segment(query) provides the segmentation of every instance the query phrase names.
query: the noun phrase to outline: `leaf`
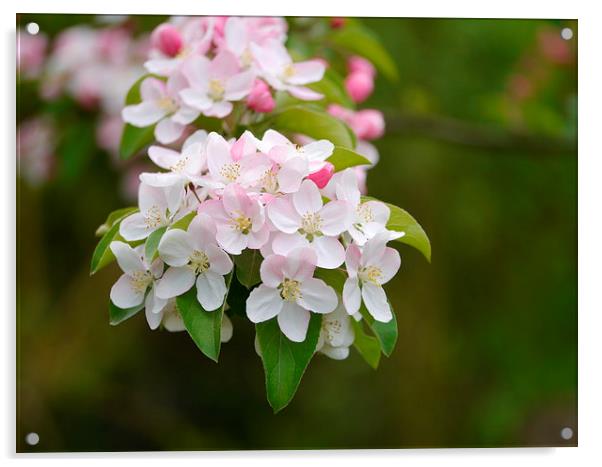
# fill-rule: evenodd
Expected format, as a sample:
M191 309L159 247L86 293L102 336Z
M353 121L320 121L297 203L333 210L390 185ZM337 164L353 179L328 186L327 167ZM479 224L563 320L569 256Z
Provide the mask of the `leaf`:
M144 301L140 304L134 307L126 309L119 308L110 301L109 304L109 310L110 324L114 326L117 325L133 316L143 309L145 305Z
M405 232L404 236L395 240L413 247L423 254L427 261L431 262L431 246L429 238L419 223L406 211L399 207L389 203L384 203L390 208L390 216L387 224L387 228L394 231ZM379 201L372 197L362 196L362 201L374 200Z
M90 275L93 275L108 264L112 262L115 258L109 246L112 241L122 239L119 235L119 228L120 222L116 222L102 237L96 247L93 253L91 262Z
M125 106L139 104L142 100L140 93L140 86L143 81L147 78L154 75L149 74L145 74L137 79L132 85L128 91L126 95L125 102L124 101Z
M355 104L348 95L344 87L342 79L332 70L328 69L325 74L322 80L318 82L305 85L309 88L324 95L323 101L328 101L323 104L335 103L347 108L354 108Z
M332 32L329 37L332 42L352 53L358 54L371 61L379 71L380 71L391 81L399 81L399 74L395 63L389 54L372 32L357 23L353 23Z
M130 158L154 140L154 125L141 128L136 127L130 124L125 124L124 126L120 144L120 152L121 158L125 160Z
M197 299L197 291L195 286L185 293L176 298L176 306L182 317L185 326L189 334L201 352L214 361L218 361L221 345L221 324L225 307L227 294L224 300L224 304L218 309L214 311L205 311ZM232 273L226 277L226 286L229 289L232 278Z
M260 271L260 267L263 257L258 250L245 249L240 255L233 255L232 257L236 266L236 276L238 281L248 289L261 282Z
M364 359L373 369L377 369L379 364L381 352L381 347L378 341L375 337L367 335L364 331L362 322L358 322L352 318L351 320L355 334L354 346L359 353Z
M101 236L109 230L115 223L120 221L124 218L131 214L138 211L138 207L128 207L124 208L121 208L111 212L107 217L104 223L98 227L95 233L97 236Z
M303 105L294 105L274 114L272 118L268 119L274 129L291 133L307 135L315 139L326 139L337 145L352 149L355 147L355 136L345 123L338 119L323 111Z
M370 165L371 163L367 158L352 150L339 146L335 146L333 153L327 160L329 162L333 164L335 168L335 172L341 171L347 168L362 165Z
M298 343L290 341L280 330L276 318L256 325L256 332L266 377L267 399L276 414L290 403L300 383L302 377L316 349L321 327L321 315L312 313L305 341Z
M339 269L330 269L316 268L314 273L314 277L322 280L328 285L334 289L339 295L342 295L343 291L344 284L347 278L346 273Z
M158 246L161 239L167 229L167 225L154 231L150 234L146 240L145 245L145 256L149 262L149 263L153 261L157 253Z
M376 321L368 312L362 303L361 312L362 316L374 333L380 344L380 347L383 353L388 357L391 355L395 347L398 337L398 328L395 314L394 312L392 320L387 323Z
M171 225L169 229L170 230L176 229L187 230L191 222L196 216L196 211L194 211L187 214Z

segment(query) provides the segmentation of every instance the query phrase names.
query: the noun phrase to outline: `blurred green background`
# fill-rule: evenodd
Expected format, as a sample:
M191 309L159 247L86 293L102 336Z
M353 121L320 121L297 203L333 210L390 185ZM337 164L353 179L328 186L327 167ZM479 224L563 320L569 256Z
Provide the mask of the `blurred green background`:
M67 105L70 119L60 119L60 131L76 131L78 160L46 183L33 187L19 179L18 208L17 451L179 450L531 446L576 445L577 435L577 72L576 21L415 19L368 19L363 22L378 35L397 63L401 78L395 85L379 77L374 94L365 106L381 109L387 115L387 134L375 143L382 160L368 175L369 194L403 207L416 217L430 237L433 249L432 265L413 250L399 245L403 267L387 288L399 325L399 342L393 354L373 372L355 352L342 363L320 356L313 360L291 405L275 416L266 402L262 364L254 349L252 324L235 315L233 340L224 346L218 366L204 357L185 333L150 332L142 314L117 327L108 326L108 291L120 273L114 264L89 278L89 260L97 240L93 233L109 211L133 202L123 198L120 179L124 169L93 143L94 114L63 99L48 111ZM80 16L22 15L17 22L35 21L51 36L66 27L93 19ZM39 113L38 100L26 82L18 84L18 122ZM163 17L133 18L135 26L147 31ZM40 434L40 443L32 448L23 441L29 431ZM570 27L574 34L570 42L560 39L560 29ZM565 441L560 434L563 427L572 427L574 438Z

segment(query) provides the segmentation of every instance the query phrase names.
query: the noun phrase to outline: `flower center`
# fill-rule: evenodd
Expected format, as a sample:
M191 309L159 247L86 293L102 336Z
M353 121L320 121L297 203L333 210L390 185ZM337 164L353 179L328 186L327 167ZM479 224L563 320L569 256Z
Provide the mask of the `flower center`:
M210 79L208 87L208 94L210 98L214 101L222 101L225 91L225 87L219 79Z
M296 74L295 69L293 65L289 63L283 68L282 72L282 76L284 80L287 80L291 78Z
M184 157L176 162L176 163L169 168L173 172L179 173L182 172L187 162L188 158Z
M315 235L320 233L323 221L321 217L318 213L307 213L303 215L302 220L301 227L302 233L313 237Z
M326 340L330 345L337 336L341 334L342 330L342 324L340 320L336 319L323 319L322 324L322 328L324 331Z
M239 163L232 163L228 164L224 164L220 169L220 173L222 177L231 182L235 181L239 178L241 168Z
M252 226L252 222L250 218L241 213L238 217L232 218L233 228L237 230L246 235L250 232Z
M260 181L264 191L270 193L277 193L278 189L278 183L277 179L276 172L270 168L265 172Z
M240 59L241 65L243 68L247 68L251 66L253 62L253 56L251 52L247 46L241 55Z
M177 111L178 110L178 106L176 101L172 98L168 96L164 96L157 101L157 105L164 111L167 113L173 113Z
M151 283L153 279L152 274L148 271L136 271L131 275L129 279L131 288L137 293L141 293L145 292L148 287Z
M370 282L376 285L379 285L380 280L382 276L382 270L376 266L370 265L359 270L358 275L362 281L366 282Z
M201 274L208 270L210 266L209 259L206 253L198 250L194 250L191 255L189 259L190 261L189 266L195 274Z
M368 204L364 203L357 206L356 211L358 217L362 223L366 223L371 222L374 220L374 216L372 210Z
M292 279L285 278L281 284L279 288L281 297L285 300L291 302L295 302L301 298L301 294L300 287L301 286L300 282Z
M150 209L146 212L144 221L148 228L155 228L160 227L163 223L163 218L162 213L159 207L154 205L149 208Z

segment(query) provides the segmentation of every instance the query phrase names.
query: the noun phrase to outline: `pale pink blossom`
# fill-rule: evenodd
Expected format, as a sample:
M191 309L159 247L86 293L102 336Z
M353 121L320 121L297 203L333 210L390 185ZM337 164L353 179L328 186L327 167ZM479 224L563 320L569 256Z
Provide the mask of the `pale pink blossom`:
M301 248L291 251L287 256L277 255L271 255L263 261L260 270L262 284L251 292L246 303L246 312L249 319L256 324L276 317L279 326L284 335L293 342L301 342L305 340L310 319L310 312L323 314L332 312L337 307L338 300L335 291L323 281L313 277L316 265L316 255L314 251L308 248Z
M341 302L333 312L323 315L321 324L321 328L316 351L336 360L342 360L347 358L349 354L349 348L353 343L355 339L355 334L351 322L351 318L347 313L342 303Z

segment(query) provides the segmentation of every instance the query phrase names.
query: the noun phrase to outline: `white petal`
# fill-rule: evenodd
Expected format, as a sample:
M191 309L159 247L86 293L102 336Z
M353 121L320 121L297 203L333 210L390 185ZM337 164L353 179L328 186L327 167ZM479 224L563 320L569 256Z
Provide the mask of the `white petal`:
M214 311L223 304L225 295L227 291L224 278L223 276L211 271L207 271L204 273L199 275L196 282L197 288L197 298L202 307L208 312Z
M283 306L283 300L280 295L279 291L275 288L272 288L262 283L260 286L252 290L246 302L246 312L248 317L251 322L256 323L267 321L280 313Z
M379 281L380 284L384 284L388 282L396 274L400 267L401 262L399 252L392 247L386 247L383 255L379 264L382 274Z
M248 244L248 236L243 234L227 225L218 227L216 238L219 245L227 252L236 255L241 254L242 250L246 248Z
M322 224L321 231L326 235L333 236L337 236L348 229L351 224L353 211L352 211L349 203L345 201L331 201L324 206L320 211L320 216L322 219Z
M158 297L167 299L181 295L189 290L194 285L195 279L195 274L189 267L185 266L181 267L172 267L167 270L161 279L156 283L156 294Z
M122 117L125 122L137 127L146 127L155 124L165 116L165 111L163 110L152 101L145 101L138 104L125 107L122 111Z
M211 106L206 109L202 111L204 115L218 118L222 118L230 114L233 108L233 104L228 101L221 101L217 102L213 102Z
M215 235L216 237L216 228L215 223L212 217L206 213L201 213L194 217L194 218L189 225L187 231L190 236L190 244L197 250L203 251L210 245L216 245Z
M162 312L168 301L167 299L163 299L156 296L156 292L154 286L147 295L145 302L145 308L154 314L158 314Z
M179 94L185 104L191 107L200 111L203 111L211 107L213 101L208 97L206 93L197 90L192 88L183 89Z
M277 229L283 232L292 234L298 230L301 225L301 218L288 198L277 198L268 204L267 210L269 219Z
M303 146L303 153L308 160L313 162L324 161L331 156L334 150L334 146L333 143L327 140L318 140Z
M314 278L310 278L302 282L301 287L301 298L297 301L302 307L318 313L329 313L335 310L338 304L338 300L335 291L322 280Z
M355 315L359 311L361 304L361 292L358 281L357 277L349 277L345 282L343 290L343 303L348 314L351 315Z
M305 237L297 233L293 234L288 234L279 232L273 235L272 246L273 252L277 254L286 256L293 250L300 248L311 246Z
M163 144L168 144L173 142L177 140L182 134L186 126L176 122L170 118L165 118L159 122L155 128L154 134L157 141Z
M178 267L184 266L188 263L193 250L189 233L180 229L174 229L166 232L161 239L158 246L159 257L167 264L171 266Z
M294 342L303 342L305 339L310 319L310 313L295 303L285 302L281 312L278 315L277 320L282 333L290 340Z
M219 134L213 132L208 135L207 144L207 158L208 168L212 176L221 179L222 177L220 171L225 164L229 164L233 162L230 152L230 147L227 141Z
M145 313L146 319L150 329L153 330L157 329L161 323L163 317L163 313L153 313L151 309L147 306L145 309ZM148 298L147 301L148 303Z
M331 269L339 267L345 261L345 249L338 239L334 237L328 237L322 236L314 239L311 245L317 255L317 266L322 268Z
M325 65L321 62L317 60L310 60L293 64L293 68L295 72L292 77L287 80L291 84L299 85L311 83L320 81L323 78L325 70Z
M347 271L350 277L356 277L362 255L361 251L357 245L353 244L348 247L346 253L345 262Z
M182 176L176 173L168 172L160 172L156 173L144 173L140 174L140 181L147 185L161 188L170 187L175 185L184 183Z
M120 308L125 309L140 305L144 299L145 291L140 291L132 287L131 277L125 274L123 274L112 287L110 293L110 298L114 305Z
M164 310L163 314L163 318L162 322L165 329L170 332L179 332L187 330L181 316L177 310L174 302L168 304Z
M343 360L348 357L350 352L348 347L334 347L327 345L320 350L320 352L332 359L337 360Z
M182 106L172 117L173 121L183 125L187 125L191 123L199 117L200 113L198 110L191 107L186 106Z
M302 100L311 101L320 100L325 96L308 88L300 86L287 86L286 89L292 96Z
M385 293L382 287L380 286L369 283L364 283L362 286L362 297L366 307L375 320L382 322L389 322L392 318L392 313Z
M284 278L284 269L286 261L285 257L281 255L269 255L262 263L260 267L260 274L262 282L269 287L276 288L281 284Z
M234 75L226 81L224 97L227 100L232 101L236 101L241 99L248 95L252 89L255 77L255 73L250 70L245 72Z
M164 169L168 170L176 164L181 159L181 155L179 152L166 148L159 146L154 145L148 148L148 155L151 160L158 166Z
M287 278L297 280L302 282L309 279L313 276L316 265L317 259L316 253L310 247L302 247L298 248L295 248L289 251L286 256L286 260L284 265L283 272Z
M292 197L293 204L297 212L302 215L309 213L317 213L323 206L321 195L317 186L311 180L306 180L302 182L299 191L293 194Z
M139 254L129 245L123 242L118 241L114 241L110 243L110 248L116 259L121 269L127 274L131 275L136 272L142 271L146 271L146 269Z
M341 174L336 185L336 193L337 199L348 201L355 208L360 202L361 194L358 185L357 177L353 169L347 169Z
M220 248L216 245L209 245L205 251L208 257L210 265L210 271L212 271L223 276L229 273L233 269L233 264L231 258Z
M140 213L134 213L123 220L120 225L119 230L120 234L125 240L130 241L142 240L155 230L155 229L148 227L144 215Z
M225 343L229 342L232 337L233 333L233 326L231 321L229 317L225 314L223 314L221 326L221 339L220 339L222 343Z

